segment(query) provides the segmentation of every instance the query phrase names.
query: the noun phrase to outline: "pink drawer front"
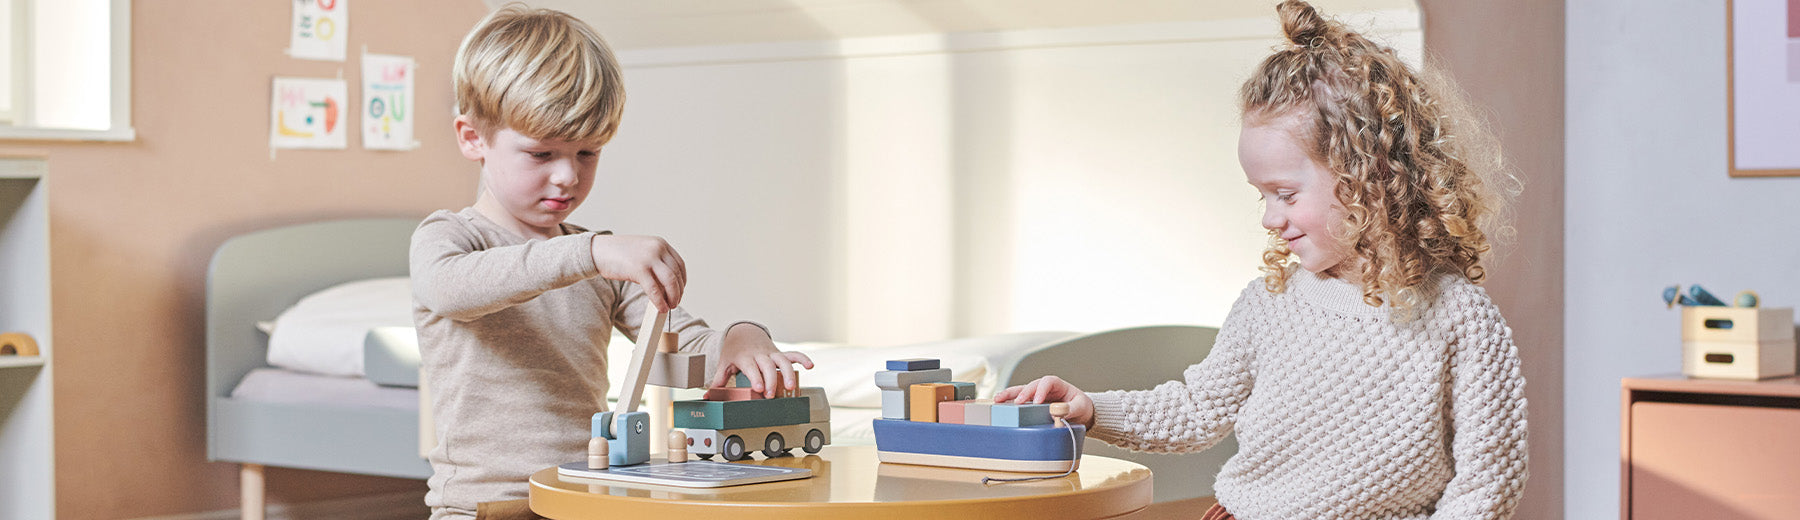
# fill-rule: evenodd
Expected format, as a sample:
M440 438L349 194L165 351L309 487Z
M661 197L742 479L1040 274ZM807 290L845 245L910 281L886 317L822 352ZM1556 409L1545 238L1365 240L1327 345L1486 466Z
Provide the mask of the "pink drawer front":
M1629 453L1629 516L1634 520L1680 519L1739 520L1784 520L1800 518L1800 409L1659 402L1631 403Z

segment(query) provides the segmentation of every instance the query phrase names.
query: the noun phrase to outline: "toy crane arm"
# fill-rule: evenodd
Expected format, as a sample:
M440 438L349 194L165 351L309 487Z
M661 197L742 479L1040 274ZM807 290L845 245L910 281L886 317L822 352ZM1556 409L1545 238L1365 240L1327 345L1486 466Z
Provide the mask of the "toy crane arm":
M618 405L621 412L631 412L636 411L643 396L656 350L656 342L660 341L667 318L668 311L655 310L652 306L644 314L644 322L638 330L637 338L630 362L621 389Z

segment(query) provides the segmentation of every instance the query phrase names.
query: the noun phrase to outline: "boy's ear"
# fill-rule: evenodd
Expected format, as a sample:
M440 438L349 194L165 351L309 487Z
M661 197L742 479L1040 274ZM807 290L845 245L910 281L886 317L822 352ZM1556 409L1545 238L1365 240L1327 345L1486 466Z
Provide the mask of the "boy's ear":
M452 121L458 146L464 156L470 160L483 161L487 145L481 133L467 115L459 115Z

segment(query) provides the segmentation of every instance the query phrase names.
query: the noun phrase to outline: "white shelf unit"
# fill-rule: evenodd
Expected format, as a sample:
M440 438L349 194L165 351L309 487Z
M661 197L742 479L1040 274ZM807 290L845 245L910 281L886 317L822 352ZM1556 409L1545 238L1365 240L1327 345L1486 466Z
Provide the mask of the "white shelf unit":
M39 345L39 356L0 356L0 519L54 519L54 463L50 299L49 239L47 189L47 161L42 157L0 156L0 332L25 332Z

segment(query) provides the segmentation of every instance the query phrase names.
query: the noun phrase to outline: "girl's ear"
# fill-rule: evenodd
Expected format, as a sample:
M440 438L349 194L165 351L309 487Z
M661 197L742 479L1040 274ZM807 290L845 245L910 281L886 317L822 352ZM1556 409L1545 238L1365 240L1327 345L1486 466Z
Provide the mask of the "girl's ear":
M467 115L459 115L452 121L458 146L465 158L475 161L483 161L487 148L487 144L479 131Z

